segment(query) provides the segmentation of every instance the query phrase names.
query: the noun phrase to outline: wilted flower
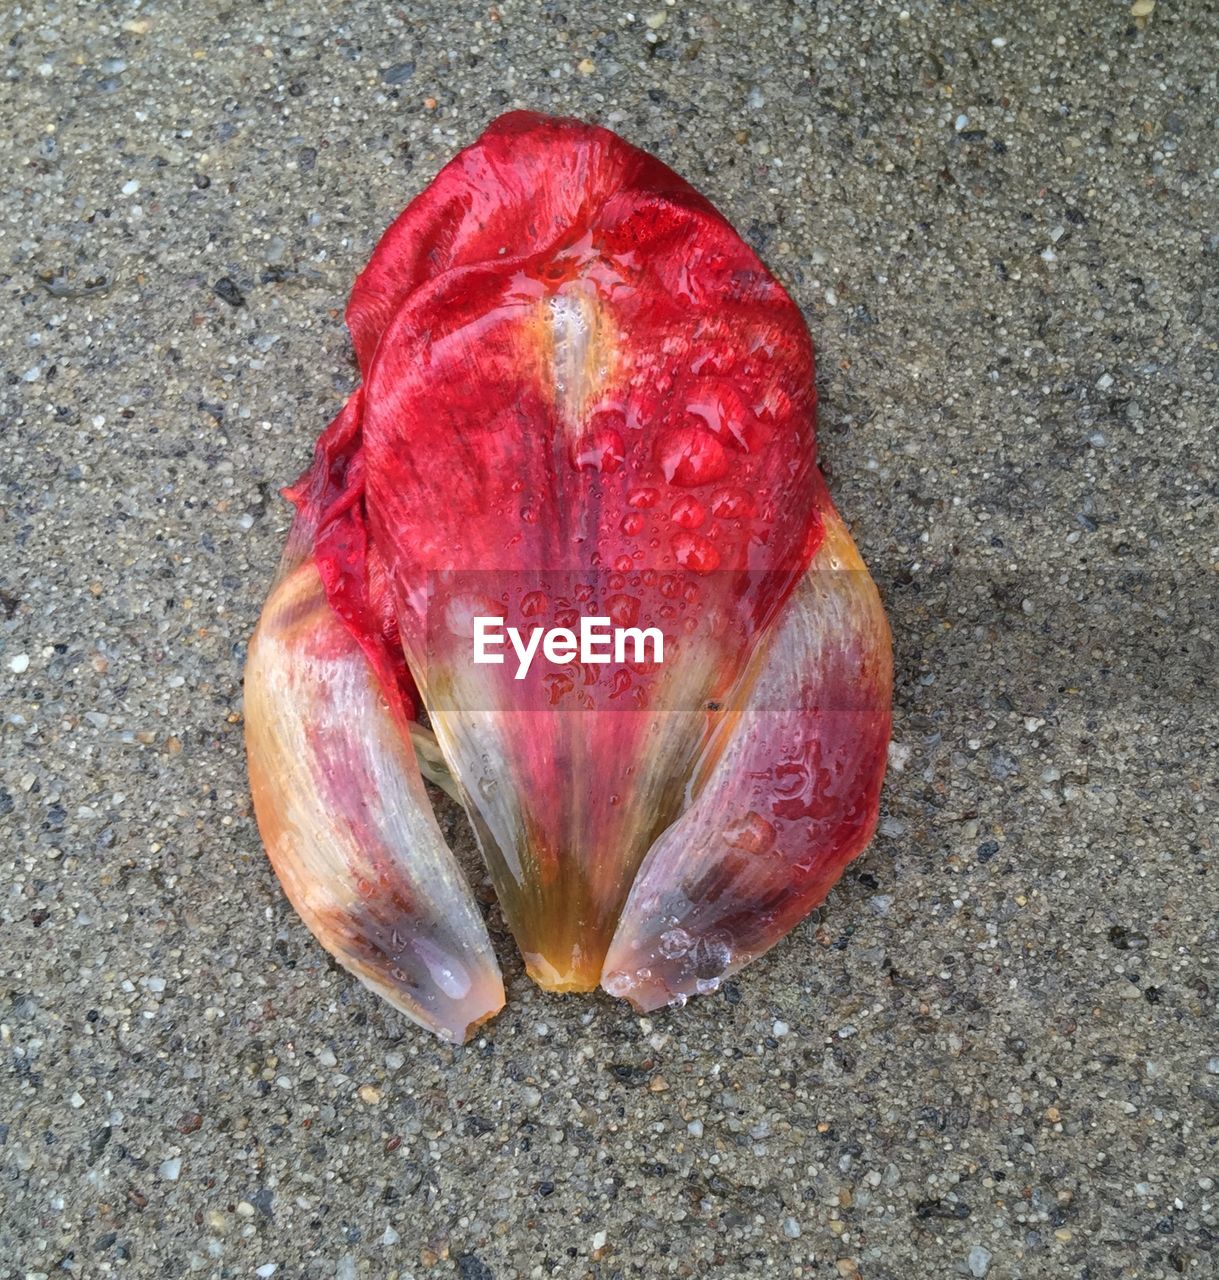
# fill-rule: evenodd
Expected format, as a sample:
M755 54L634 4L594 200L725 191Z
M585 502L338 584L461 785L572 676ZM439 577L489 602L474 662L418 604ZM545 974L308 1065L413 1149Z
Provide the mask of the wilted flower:
M431 813L420 768L465 804L530 975L551 990L606 989L645 1010L707 990L775 942L822 898L874 829L889 728L891 654L881 603L816 469L812 346L796 306L724 219L667 167L602 128L513 112L455 158L386 233L356 284L347 314L364 382L319 441L313 466L289 493L298 510L286 557L249 654L246 702L251 778L260 829L286 893L326 948L382 995L437 1033L459 1040L503 1005L503 987L480 915Z

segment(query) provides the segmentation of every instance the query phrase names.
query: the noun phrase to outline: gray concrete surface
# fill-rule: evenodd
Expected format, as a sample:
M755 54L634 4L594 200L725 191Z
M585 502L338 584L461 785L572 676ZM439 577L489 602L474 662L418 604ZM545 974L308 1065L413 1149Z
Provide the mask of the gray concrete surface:
M3 889L0 1276L561 1277L1201 1277L1219 1274L1215 634L1216 8L1164 2L1140 25L1125 4L805 3L230 3L46 3L5 5L0 200L4 383L0 392L0 877ZM607 998L550 998L529 986L493 912L510 1007L473 1045L454 1051L417 1032L330 964L287 906L262 856L247 797L240 726L243 651L289 520L276 488L294 477L355 377L340 308L379 231L455 149L514 104L606 121L676 166L717 201L792 288L819 343L823 458L890 607L897 646L896 744L882 834L814 919L719 995L646 1020Z

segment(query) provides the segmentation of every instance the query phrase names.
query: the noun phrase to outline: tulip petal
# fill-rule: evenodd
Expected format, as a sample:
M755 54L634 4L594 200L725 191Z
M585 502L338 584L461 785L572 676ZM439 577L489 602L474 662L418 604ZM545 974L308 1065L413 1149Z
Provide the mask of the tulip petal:
M444 171L388 234L356 288L349 317L365 376L361 463L370 543L383 555L407 661L475 825L504 909L532 976L545 986L572 990L593 987L635 869L655 838L679 814L689 777L717 721L714 706L731 690L822 538L816 503L812 350L796 306L710 203L659 162L603 129L519 113L502 118ZM476 667L464 618L488 607L525 629L596 611L662 630L665 663L554 664L518 682L511 665ZM319 547L324 576L333 557Z
M724 978L772 946L824 898L849 861L867 845L875 826L890 729L892 666L890 637L879 597L847 531L826 497L822 498L826 537L784 615L734 699L702 775L694 781L692 804L648 853L633 887L605 961L603 987L644 1012L716 989Z
M263 842L287 897L318 940L340 963L414 1021L448 1040L461 1042L504 1005L503 986L482 919L432 812L397 698L387 695L366 653L329 604L314 557L299 553L313 538L308 524L294 535L283 572L266 605L250 648L245 683L245 715L251 789Z

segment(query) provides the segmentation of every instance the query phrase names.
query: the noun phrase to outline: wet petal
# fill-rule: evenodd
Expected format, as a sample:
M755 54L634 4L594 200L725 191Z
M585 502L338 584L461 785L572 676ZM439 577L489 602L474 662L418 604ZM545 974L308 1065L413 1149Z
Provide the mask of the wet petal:
M250 649L245 682L245 715L251 789L263 842L288 898L318 940L343 965L410 1018L448 1040L462 1041L503 1006L503 987L485 929L469 889L438 828L422 782L407 722L386 698L365 652L328 603L315 561L291 551L288 566L268 600Z
M825 510L826 537L780 623L730 709L694 791L693 804L646 855L604 963L603 987L645 1011L716 989L724 978L772 946L822 901L847 864L867 843L875 827L890 727L892 669L890 639L879 597L841 519L828 504Z
M721 216L671 170L604 130L517 113L501 120L444 171L387 235L354 294L350 317L365 375L362 462L369 536L385 561L407 659L482 843L504 910L533 976L545 986L580 990L594 985L621 906L643 854L680 811L690 775L718 718L708 710L728 693L806 567L821 535L815 499L812 348L795 305ZM489 608L524 630L600 613L664 633L665 662L538 663L528 678L516 681L513 665L475 667L466 620Z

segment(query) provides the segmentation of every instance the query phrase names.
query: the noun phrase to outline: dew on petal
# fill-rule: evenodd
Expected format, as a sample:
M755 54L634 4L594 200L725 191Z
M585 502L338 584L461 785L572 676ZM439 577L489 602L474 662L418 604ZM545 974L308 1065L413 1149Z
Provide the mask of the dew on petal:
M625 448L621 434L613 427L602 425L592 425L576 440L571 449L571 460L576 469L612 474L620 468L625 457Z
M675 928L662 933L660 939L660 948L661 954L670 959L677 958L688 953L694 945L695 941L693 937L683 929Z
M724 443L747 452L756 448L760 442L760 424L737 388L726 379L704 379L692 388L687 406L689 412L703 422L708 430Z
M698 939L690 954L698 977L704 980L721 977L731 964L732 954L730 946L720 938L707 937Z
M626 998L636 984L635 979L628 973L621 971L614 971L604 975L602 979L602 985L605 991L614 998Z
M717 568L721 561L720 553L708 539L697 534L685 533L675 538L673 544L675 558L681 567L702 573L709 572Z
M712 494L710 505L712 515L719 519L735 519L750 518L756 514L756 503L750 494L738 488L721 488Z
M706 518L706 510L700 502L690 495L683 495L674 504L670 513L670 517L673 523L683 528L693 530L701 526Z
M620 593L611 596L606 600L605 605L608 615L615 626L620 627L626 627L633 626L638 619L640 602L636 597L624 593Z
M723 477L730 467L724 447L714 435L703 427L688 424L670 428L661 435L656 445L656 459L667 481L681 487L696 487L713 482Z
M751 810L741 818L730 824L724 833L725 842L731 846L752 854L763 854L775 846L776 834L774 826L755 811Z
M545 613L549 608L549 599L543 591L530 591L521 599L520 612L523 617L534 617Z

